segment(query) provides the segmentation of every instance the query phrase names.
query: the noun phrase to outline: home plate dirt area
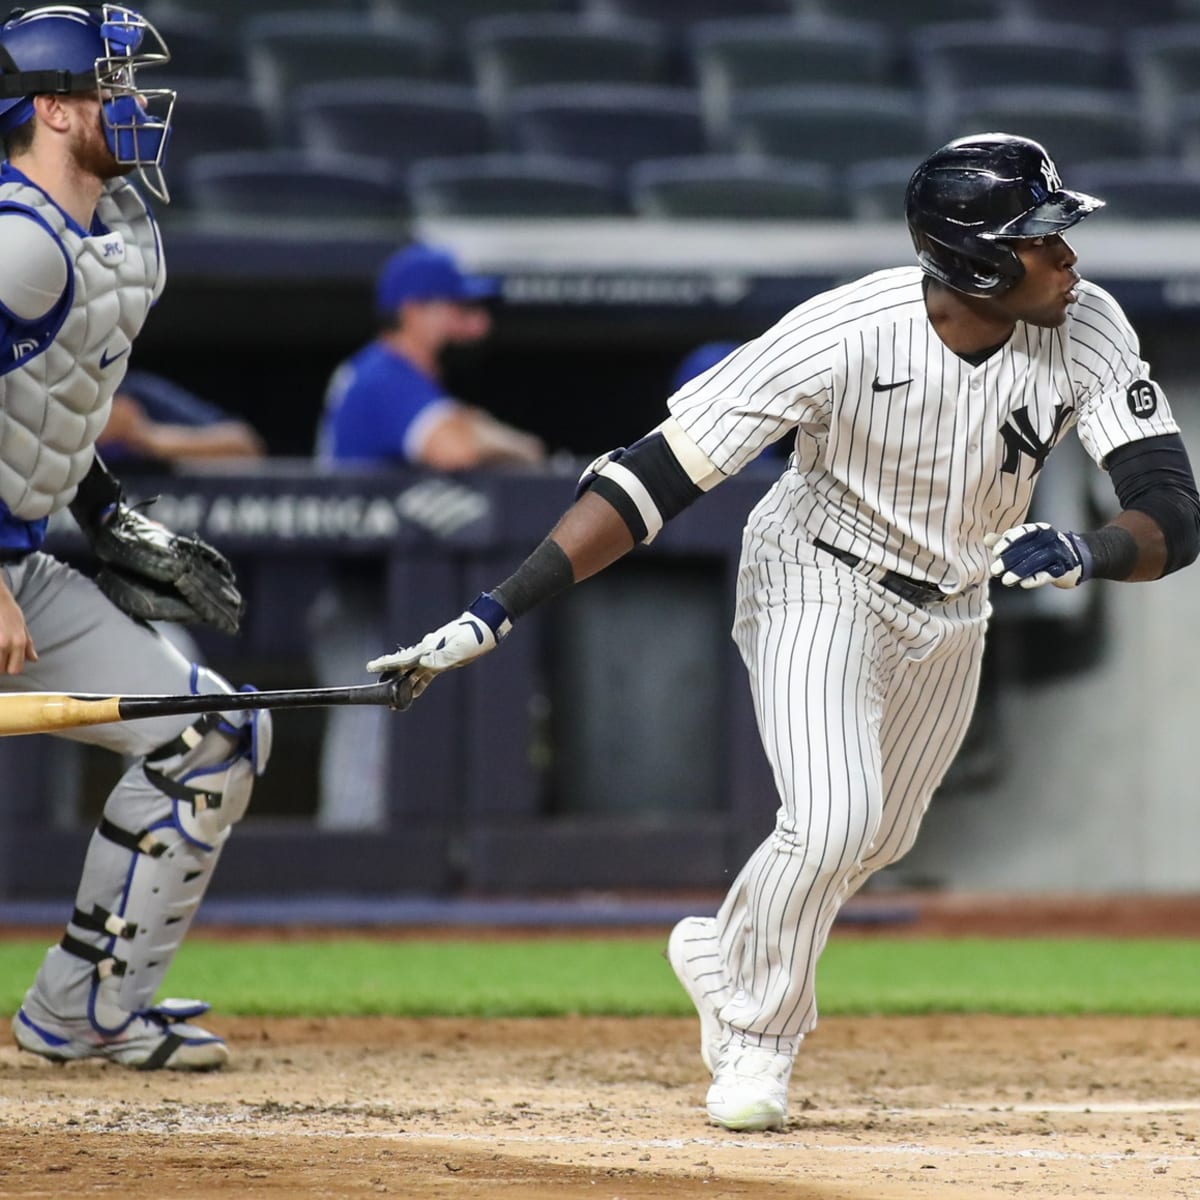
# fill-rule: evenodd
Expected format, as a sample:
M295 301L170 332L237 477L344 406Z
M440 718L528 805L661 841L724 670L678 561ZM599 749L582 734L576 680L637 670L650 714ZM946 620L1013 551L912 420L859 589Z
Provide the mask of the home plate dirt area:
M695 1020L648 1018L490 1019L328 1019L216 1018L210 1025L230 1041L234 1061L214 1074L140 1073L90 1061L57 1067L5 1044L0 1051L0 1197L114 1196L126 1200L222 1196L366 1196L632 1200L644 1197L794 1197L809 1200L972 1200L977 1197L1116 1199L1200 1196L1200 1022L1174 1018L937 1016L824 1018L796 1061L789 1124L777 1134L731 1134L707 1123L703 1107L705 1083Z

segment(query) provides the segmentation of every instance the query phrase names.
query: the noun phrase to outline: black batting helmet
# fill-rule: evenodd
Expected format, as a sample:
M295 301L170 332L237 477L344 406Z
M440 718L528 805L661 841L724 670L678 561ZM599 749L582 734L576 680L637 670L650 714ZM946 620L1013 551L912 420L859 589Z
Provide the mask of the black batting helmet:
M1086 194L1063 189L1057 169L1045 149L1037 141L1003 133L984 133L956 139L933 153L915 170L906 192L906 218L922 270L957 291L976 296L995 296L1012 288L1024 274L1024 266L1009 241L1047 236L1064 231L1105 203Z

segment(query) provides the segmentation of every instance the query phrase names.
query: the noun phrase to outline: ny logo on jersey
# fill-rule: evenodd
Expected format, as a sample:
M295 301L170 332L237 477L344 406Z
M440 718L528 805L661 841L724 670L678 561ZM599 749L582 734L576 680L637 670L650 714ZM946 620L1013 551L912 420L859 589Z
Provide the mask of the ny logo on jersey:
M1005 445L1004 457L1000 467L1002 473L1017 474L1021 455L1026 455L1034 460L1032 474L1036 475L1041 469L1047 456L1055 444L1071 411L1069 407L1060 403L1055 407L1053 428L1047 438L1041 438L1030 417L1028 407L1023 407L1014 411L1007 422L999 430Z
M1059 190L1062 186L1061 179L1054 164L1048 158L1044 158L1039 168L1040 172L1045 180L1048 191L1053 192Z

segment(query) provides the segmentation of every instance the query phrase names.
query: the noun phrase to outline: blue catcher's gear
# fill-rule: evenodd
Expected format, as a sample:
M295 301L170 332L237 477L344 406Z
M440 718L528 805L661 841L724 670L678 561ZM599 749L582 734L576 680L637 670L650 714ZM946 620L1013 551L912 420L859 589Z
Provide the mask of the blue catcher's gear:
M1059 234L1105 204L1101 199L1063 189L1059 173L1044 147L1032 139L1001 133L985 133L956 139L933 153L915 170L906 192L906 218L922 270L957 291L976 296L1000 295L1013 287L1024 275L1024 266L1010 242Z
M137 169L148 191L165 202L170 201L162 170L176 94L172 89L142 89L135 79L138 68L165 64L171 57L158 31L135 10L115 3L89 6L51 5L30 10L17 9L0 28L0 136L8 133L32 119L34 95L99 93L104 134L117 164Z

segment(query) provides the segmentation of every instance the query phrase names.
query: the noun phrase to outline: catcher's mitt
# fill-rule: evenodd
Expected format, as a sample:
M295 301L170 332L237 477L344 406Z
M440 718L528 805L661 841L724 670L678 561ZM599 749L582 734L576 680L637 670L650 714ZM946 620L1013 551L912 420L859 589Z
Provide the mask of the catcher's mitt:
M119 504L93 534L93 548L102 565L96 576L97 585L122 610L139 619L209 624L226 633L237 633L244 605L231 565L225 557L207 543L190 535L179 535L124 504Z

